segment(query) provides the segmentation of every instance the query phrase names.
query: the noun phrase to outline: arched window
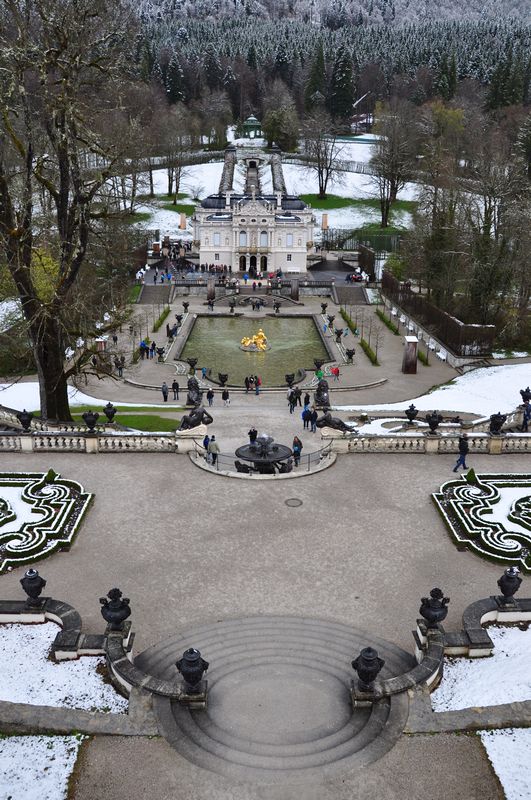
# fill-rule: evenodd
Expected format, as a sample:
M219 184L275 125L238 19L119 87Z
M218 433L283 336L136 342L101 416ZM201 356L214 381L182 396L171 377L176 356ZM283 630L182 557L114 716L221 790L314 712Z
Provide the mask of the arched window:
M247 246L247 233L244 231L240 231L239 238L239 245L242 246Z
M268 235L266 231L262 231L260 234L260 246L263 247L267 247L268 243Z

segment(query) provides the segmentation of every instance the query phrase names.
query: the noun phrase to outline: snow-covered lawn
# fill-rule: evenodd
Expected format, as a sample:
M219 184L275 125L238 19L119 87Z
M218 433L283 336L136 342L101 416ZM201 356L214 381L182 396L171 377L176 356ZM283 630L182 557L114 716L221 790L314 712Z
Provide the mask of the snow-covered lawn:
M51 662L48 658L51 645L60 628L56 624L50 622L43 624L0 624L0 700L50 706L126 713L127 701L118 694L111 685L104 683L96 668L104 663L103 657L85 657L72 662ZM75 763L83 736L13 736L0 740L0 800L63 800L67 797L68 780Z
M0 384L0 404L13 409L21 410L25 408L30 411L39 408L40 402L38 382L19 382L12 384ZM69 401L71 407L88 405L96 408L109 402L109 398L101 399L86 394L78 390L74 387L69 386L68 391ZM147 403L124 403L120 402L116 405L131 407L145 407ZM172 407L170 403L166 404L160 403L161 407L168 409ZM148 403L149 406L155 406L159 404L155 403ZM174 408L181 408L177 403Z
M15 702L90 710L109 711L123 713L127 708L127 700L120 696L110 684L104 682L96 668L104 664L104 657L83 657L74 661L56 662L47 659L54 639L60 629L55 623L48 622L44 624L0 624L0 700Z
M451 659L445 663L444 675L439 687L431 696L433 711L459 710L463 708L494 705L531 699L531 629L523 631L516 627L489 627L489 633L495 645L494 655L490 658L472 659ZM480 732L482 742L505 791L507 800L529 800L531 796L531 729L506 729Z
M0 800L62 800L67 797L68 780L76 761L80 744L84 737L68 736L14 736L0 740Z
M530 381L531 365L526 364L496 366L474 370L463 375L427 394L405 401L389 404L353 405L335 405L335 409L345 411L403 411L412 403L421 411L430 411L435 409L441 411L467 412L486 417L499 411L503 413L512 411L522 402L518 391L528 385Z

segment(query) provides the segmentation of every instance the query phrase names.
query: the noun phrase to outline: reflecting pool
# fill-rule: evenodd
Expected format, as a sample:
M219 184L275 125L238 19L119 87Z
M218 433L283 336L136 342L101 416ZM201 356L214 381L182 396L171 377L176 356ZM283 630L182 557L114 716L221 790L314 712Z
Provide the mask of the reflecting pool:
M246 375L260 375L264 387L285 384L285 373L295 373L301 367L313 372L314 368L313 360L318 358L328 362L329 358L312 317L256 317L219 317L199 316L180 356L183 361L192 356L198 358L197 368L206 367L212 369L213 377L217 378L217 372L228 373L230 385L242 385ZM263 329L271 349L264 352L245 352L240 349L240 339L256 334L259 328Z

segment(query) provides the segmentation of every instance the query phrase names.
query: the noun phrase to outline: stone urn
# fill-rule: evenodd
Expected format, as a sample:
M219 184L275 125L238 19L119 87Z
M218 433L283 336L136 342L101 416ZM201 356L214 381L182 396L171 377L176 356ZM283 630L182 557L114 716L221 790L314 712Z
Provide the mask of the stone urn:
M418 409L413 405L415 404L411 404L404 412L408 421L408 425L413 425L414 421L418 414Z
M517 567L513 566L507 568L497 582L503 597L499 598L502 604L514 604L514 595L520 588L522 580L519 576L519 571Z
M361 691L370 692L374 691L374 681L384 665L385 661L379 657L377 651L371 647L367 647L361 650L357 658L351 662L352 668L358 673L358 686Z
M330 327L332 326L335 319L335 315L327 315L327 319Z
M28 432L30 428L32 419L33 419L33 414L25 409L23 411L16 414L16 416L22 427L25 432Z
M43 602L40 598L42 591L46 585L46 580L42 578L37 570L30 568L25 573L20 582L27 595L26 605L33 608L37 608L41 606Z
M507 419L507 415L502 415L500 411L490 416L489 433L493 435L500 435L502 432L502 428Z
M327 303L321 303L322 315L325 315L328 305Z
M200 690L200 684L202 680L204 672L208 671L209 663L202 658L200 651L194 648L189 648L183 653L182 658L176 662L177 669L181 674L184 680L189 693L198 693Z
M430 414L426 415L425 419L429 426L430 430L430 434L435 434L437 428L444 418L436 411L434 411Z
M90 410L83 413L82 417L84 421L87 426L89 433L94 433L94 429L99 418L99 413Z
M285 374L285 377L286 383L290 389L293 384L295 376L294 373L288 373L290 374Z
M315 370L318 371L320 370L324 362L320 359L314 359L314 362Z
M99 602L102 604L101 613L104 619L108 624L111 631L122 631L124 627L124 622L131 614L131 610L129 604L129 598L122 597L122 592L117 588L113 588L108 592L107 597L100 598Z
M189 303L190 302L184 301L183 300L182 304L184 311L185 314L188 313Z
M428 622L428 628L437 628L438 624L442 622L446 618L448 611L447 606L451 599L444 597L441 588L435 588L431 590L429 599L425 597L421 599L421 606L419 610L420 615Z
M531 401L531 390L529 386L524 389L520 390L520 394L522 399L522 402Z
M228 380L228 375L229 374L225 373L218 372L218 376L220 384L223 388L225 386Z
M157 347L156 350L158 357L158 363L163 363L164 359L163 358L165 350L165 348L163 347Z
M104 406L103 411L109 423L112 423L115 415L116 413L116 409L113 404L110 402Z
M195 358L192 357L187 359L187 363L189 364L189 374L195 374L195 368L199 359Z

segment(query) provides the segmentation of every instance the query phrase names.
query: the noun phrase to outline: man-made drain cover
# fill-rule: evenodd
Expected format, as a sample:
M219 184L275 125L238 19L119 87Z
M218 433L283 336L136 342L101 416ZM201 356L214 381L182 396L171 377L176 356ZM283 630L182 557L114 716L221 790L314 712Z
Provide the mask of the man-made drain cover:
M285 501L286 505L290 507L296 507L300 506L304 503L301 499L297 498L290 498Z

